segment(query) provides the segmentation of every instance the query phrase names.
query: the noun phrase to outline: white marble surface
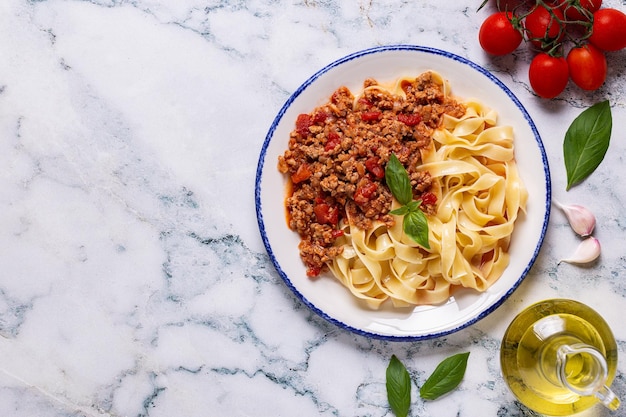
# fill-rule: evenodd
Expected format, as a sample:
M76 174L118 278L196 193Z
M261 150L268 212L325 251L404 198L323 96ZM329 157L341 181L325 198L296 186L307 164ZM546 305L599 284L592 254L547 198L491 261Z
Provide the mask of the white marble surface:
M620 361L615 390L626 401L626 326L626 253L624 249L626 173L623 168L626 143L622 122L626 116L626 51L609 55L609 81L593 95L571 87L556 101L539 100L529 89L526 74L530 54L523 49L510 56L491 60L479 49L476 30L489 11L475 12L480 1L352 1L84 0L1 0L0 13L0 416L28 417L129 416L390 416L385 389L385 369L392 353L405 362L415 380L411 416L524 416L500 375L499 344L505 328L517 312L534 301L559 295L588 303L607 319L619 342ZM553 211L544 245L532 272L508 301L487 318L457 334L412 344L371 340L340 329L313 314L290 293L269 262L258 232L254 207L254 177L260 147L273 118L286 99L309 75L341 56L370 46L408 42L449 50L487 67L517 94L534 119L545 142L552 173L553 197L563 202L584 204L596 213L603 257L589 268L556 263L579 243L560 212ZM566 193L561 141L568 125L582 109L605 98L610 99L616 123L609 153L599 169L585 182ZM465 350L472 352L467 374L458 391L436 402L417 399L417 388L444 357ZM594 408L588 416L626 415ZM603 4L624 9L621 0L606 0Z

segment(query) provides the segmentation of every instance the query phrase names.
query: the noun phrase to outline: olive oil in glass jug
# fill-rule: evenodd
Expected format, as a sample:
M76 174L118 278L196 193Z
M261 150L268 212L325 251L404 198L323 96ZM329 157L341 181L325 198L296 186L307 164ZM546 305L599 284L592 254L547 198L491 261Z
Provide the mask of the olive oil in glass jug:
M615 376L617 365L617 345L609 326L599 314L589 307L576 301L563 299L551 299L534 304L524 310L512 321L504 335L501 348L501 367L506 382L519 401L532 410L548 416L566 416L582 411L599 402L613 411L619 407L620 401L609 387Z

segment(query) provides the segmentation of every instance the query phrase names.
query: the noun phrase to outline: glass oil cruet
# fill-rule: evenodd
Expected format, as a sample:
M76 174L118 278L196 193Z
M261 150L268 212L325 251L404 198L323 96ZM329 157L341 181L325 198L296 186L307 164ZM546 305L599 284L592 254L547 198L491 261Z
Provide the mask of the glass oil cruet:
M564 299L552 299L539 302L526 308L511 322L503 337L501 349L501 364L504 377L511 390L520 402L533 411L549 416L563 416L575 414L599 403L615 411L621 402L609 387L615 377L617 365L617 346L613 335L607 323L597 312L580 302Z

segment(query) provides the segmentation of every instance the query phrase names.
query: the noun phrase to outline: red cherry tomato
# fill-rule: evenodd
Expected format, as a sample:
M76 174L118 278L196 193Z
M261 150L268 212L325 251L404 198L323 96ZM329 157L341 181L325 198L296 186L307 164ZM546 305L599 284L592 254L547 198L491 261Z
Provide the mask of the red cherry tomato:
M510 12L496 12L485 19L480 28L479 33L479 42L484 51L493 55L504 55L513 52L521 43L523 38L521 32L514 26L515 18Z
M607 71L607 63L606 58L603 52L591 44L572 48L568 54L567 61L569 67L570 77L575 84L584 90L592 91L600 88L606 79Z
M581 21L585 22L589 21L589 17L598 10L599 10L602 4L602 0L568 0L561 7L567 20L570 21ZM579 7L587 11L585 12L581 11L579 8L575 7L576 3L579 3Z
M565 34L563 23L564 18L563 13L559 8L554 8L543 5L538 5L524 18L524 26L526 30L526 35L535 47L546 50L552 48L554 44L561 41Z
M564 57L555 57L545 53L538 53L531 62L529 69L529 79L531 86L537 95L544 98L553 98L559 95L565 88L569 79L569 73L567 61Z
M593 18L592 33L589 40L593 45L605 51L616 51L626 47L626 14L618 10L610 8L603 8L594 13Z

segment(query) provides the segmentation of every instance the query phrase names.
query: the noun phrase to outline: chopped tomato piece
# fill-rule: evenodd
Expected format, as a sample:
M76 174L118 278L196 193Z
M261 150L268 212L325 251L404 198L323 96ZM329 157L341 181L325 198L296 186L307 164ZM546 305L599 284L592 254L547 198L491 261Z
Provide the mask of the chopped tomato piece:
M331 131L327 136L327 141L325 145L325 151L330 151L334 149L337 145L341 143L341 138L337 132L333 131Z
M326 224L335 225L338 223L338 211L337 207L332 207L328 204L324 203L314 205L314 213L316 217L318 223L322 224Z
M382 114L381 112L377 111L366 111L361 113L361 119L364 121L375 121L379 119Z
M312 174L310 170L309 165L305 163L299 166L296 171L291 177L292 182L295 183L299 183L306 180L311 177Z
M318 277L321 272L321 268L319 267L315 267L309 266L307 269L306 274L309 278L313 278Z
M332 235L333 239L334 237L335 239L339 237L344 236L344 232L343 230L335 229L337 230L333 230Z
M422 199L422 203L428 205L432 205L436 203L437 201L437 197L434 193L428 192L426 193L424 193L421 198Z
M320 112L316 112L313 117L312 122L314 124L321 123L325 121L329 116L329 114L325 112L321 111Z
M398 120L406 125L411 127L417 125L421 120L421 116L418 114L410 114L400 113L396 116Z
M377 157L373 157L366 160L365 165L367 170L377 178L381 179L385 177L385 171L381 164L380 163L380 159Z
M337 104L343 101L351 100L352 99L350 91L347 88L343 87L344 88L340 88L333 93L330 100L332 103Z
M357 107L363 107L368 109L372 107L372 103L367 99L363 97L362 97L357 100Z
M370 181L368 181L363 184L357 187L353 198L356 203L360 205L367 203L373 196L377 189L377 184Z
M309 127L313 125L313 122L311 116L307 114L299 114L296 120L296 129L297 133L301 135L306 137L309 133Z

